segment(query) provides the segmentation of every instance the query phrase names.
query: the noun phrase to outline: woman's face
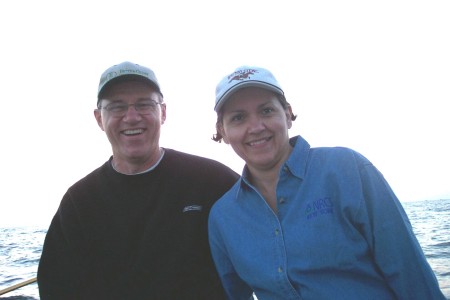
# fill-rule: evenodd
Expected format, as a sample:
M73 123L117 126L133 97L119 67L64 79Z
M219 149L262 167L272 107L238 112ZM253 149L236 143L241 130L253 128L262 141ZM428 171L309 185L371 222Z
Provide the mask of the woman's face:
M278 166L284 162L289 155L291 149L289 142L288 129L292 126L291 115L291 107L283 108L280 102L274 93L264 89L255 87L251 87L241 89L232 95L225 104L223 108L223 116L222 123L219 129L225 143L230 144L234 150L246 163L250 169L257 169L266 170Z

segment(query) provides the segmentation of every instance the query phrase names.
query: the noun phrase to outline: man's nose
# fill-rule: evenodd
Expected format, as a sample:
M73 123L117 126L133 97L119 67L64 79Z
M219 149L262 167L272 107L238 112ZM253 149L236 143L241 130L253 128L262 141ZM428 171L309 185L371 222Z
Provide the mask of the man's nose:
M142 117L140 113L136 110L135 105L136 104L130 104L128 107L127 111L125 113L124 118L127 119L131 119L140 118Z

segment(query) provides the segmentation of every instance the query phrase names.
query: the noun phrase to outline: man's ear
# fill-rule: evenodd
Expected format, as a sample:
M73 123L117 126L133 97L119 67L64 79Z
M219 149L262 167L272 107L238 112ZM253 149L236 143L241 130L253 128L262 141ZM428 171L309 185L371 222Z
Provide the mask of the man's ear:
M100 109L95 109L94 111L94 115L96 120L99 127L104 131L104 127L103 127L101 111Z
M166 116L167 110L166 105L165 103L161 103L160 105L161 109L161 125L163 125L164 124L166 120Z

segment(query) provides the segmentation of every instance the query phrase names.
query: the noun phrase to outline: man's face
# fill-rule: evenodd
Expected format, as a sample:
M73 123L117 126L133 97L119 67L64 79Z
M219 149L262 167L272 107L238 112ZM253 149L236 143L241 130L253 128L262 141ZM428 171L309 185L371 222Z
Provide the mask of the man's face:
M137 81L127 81L125 82L117 83L107 88L100 103L102 109L98 109L94 112L97 122L100 127L106 134L111 144L112 148L115 165L140 164L145 164L156 155L159 155L159 147L160 129L166 118L166 108L165 104L159 104L162 100L162 96L153 88L149 85L145 83ZM158 103L153 109L142 111L137 111L133 105L121 114L107 109L108 105L125 104L125 105L147 103L154 101Z

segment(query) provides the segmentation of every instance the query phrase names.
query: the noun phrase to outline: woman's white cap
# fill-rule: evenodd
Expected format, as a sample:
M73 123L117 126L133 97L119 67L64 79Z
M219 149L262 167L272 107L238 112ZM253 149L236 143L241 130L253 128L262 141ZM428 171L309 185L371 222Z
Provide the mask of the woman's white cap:
M219 112L223 105L230 97L234 93L240 89L247 87L260 87L274 92L281 95L285 95L281 87L271 72L264 68L247 66L242 66L223 78L216 87L216 94L214 111Z

